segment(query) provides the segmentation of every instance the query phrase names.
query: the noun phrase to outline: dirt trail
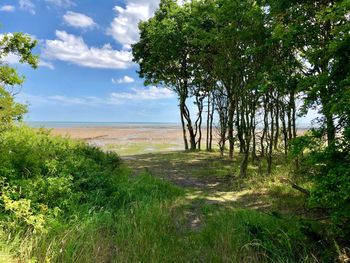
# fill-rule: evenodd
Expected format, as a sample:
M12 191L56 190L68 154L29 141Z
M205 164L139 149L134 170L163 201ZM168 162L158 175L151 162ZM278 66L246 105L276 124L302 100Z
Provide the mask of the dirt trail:
M236 207L256 209L264 209L266 204L260 200L262 197L248 191L243 191L232 183L237 179L233 170L237 166L233 161L225 158L220 158L219 153L197 152L171 152L169 153L164 153L137 155L122 157L129 167L133 169L135 176L145 171L149 171L152 175L169 181L187 190L187 194L185 200L185 208L183 212L187 222L187 227L193 231L199 231L202 227L204 223L202 220L201 209L204 205L214 205L218 208L232 208Z
M236 169L239 167L239 160L233 161L227 158L221 158L218 153L198 152L179 152L157 153L122 157L129 167L133 169L134 173L138 174L144 171L149 171L152 175L169 181L187 190L188 194L187 198L192 200L192 204L199 200L203 203L223 206L227 207L246 208L262 211L269 211L274 200L265 189L252 190L247 187L244 182L238 178ZM276 199L280 198L276 195Z
M296 211L303 211L302 202L296 192L285 194L282 192L272 192L265 188L250 188L248 180L240 180L237 175L239 166L239 160L232 161L226 158L221 158L218 153L198 152L171 152L167 153L157 153L122 157L129 167L133 169L135 175L139 174L144 171L149 171L152 175L169 181L187 190L186 201L187 199L187 205L184 211L188 222L188 226L194 231L198 231L203 223L201 220L201 208L205 205L213 205L220 209L242 208L255 210L266 213L273 211L280 213L290 214Z
M231 165L232 161L219 158L217 154L203 153L170 152L170 153L147 154L123 157L123 159L133 171L137 174L143 171L148 171L155 176L172 182L181 187L205 192L222 191L230 190L228 188L229 183L232 178L232 175L228 169Z

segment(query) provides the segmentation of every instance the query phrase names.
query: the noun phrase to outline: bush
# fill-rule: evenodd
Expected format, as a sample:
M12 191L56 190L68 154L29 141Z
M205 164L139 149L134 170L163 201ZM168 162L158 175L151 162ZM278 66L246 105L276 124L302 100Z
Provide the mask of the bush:
M343 135L336 139L333 145L326 146L321 132L317 131L295 139L292 144L292 154L302 160L302 171L309 176L313 183L313 186L311 190L310 203L313 206L320 207L329 213L332 223L332 231L338 240L342 240L349 245L348 237L350 234L350 148L348 131L344 130Z
M36 130L22 126L12 128L0 134L0 189L0 216L1 238L8 243L21 259L28 259L35 255L39 255L42 261L48 260L41 253L45 255L51 243L60 236L56 229L65 232L72 231L72 226L80 226L78 231L82 231L87 227L91 233L97 232L94 227L100 229L104 225L97 225L90 222L101 222L98 218L105 213L113 219L115 214L135 206L168 199L178 195L180 190L167 183L157 180L146 174L137 177L133 177L117 155L109 152L105 153L97 148L91 147L84 143L50 135L49 131L42 129ZM54 250L53 261L58 260L60 253ZM83 233L77 232L75 238ZM111 219L105 224L110 225ZM42 252L42 247L46 252Z

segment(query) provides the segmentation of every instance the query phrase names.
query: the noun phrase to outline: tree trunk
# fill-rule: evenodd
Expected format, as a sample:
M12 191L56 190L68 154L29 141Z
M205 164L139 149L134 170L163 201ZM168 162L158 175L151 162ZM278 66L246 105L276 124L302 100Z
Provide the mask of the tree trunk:
M273 153L274 135L274 130L275 126L274 121L274 112L272 102L270 102L270 108L269 106L270 113L270 117L271 121L270 126L271 130L270 131L270 136L268 144L269 145L269 149L267 163L267 173L270 174L271 174L272 170L272 163Z
M210 150L209 146L209 142L210 138L209 139L210 129L210 103L211 105L210 100L210 92L208 93L207 106L207 122L206 139L206 150L208 151Z
M290 97L292 116L292 125L293 129L292 127L293 134L292 138L296 138L297 137L296 126L296 110L295 97L295 93L292 89Z
M229 158L232 159L233 159L234 155L234 129L233 125L234 117L234 110L235 105L233 104L233 100L231 99L229 104L228 117L228 131L229 149Z
M284 152L286 158L288 154L288 134L286 125L285 114L285 108L286 107L282 106L282 110L280 114L280 115L282 126L283 139L284 145Z
M212 148L213 134L213 121L214 117L215 103L213 99L212 98L211 108L210 121L209 126L210 124L209 137L209 149L211 152Z
M326 121L326 128L327 142L329 147L333 145L335 140L335 127L333 118L333 114L331 112L329 103L329 99L327 96L323 95L321 98L322 105L323 107L322 112L325 117Z
M249 158L249 150L246 150L246 153L245 151L243 159L240 165L240 177L242 178L246 177L247 173L248 162Z
M278 146L279 134L280 130L279 125L279 118L280 114L279 101L279 97L277 94L277 98L275 102L275 107L276 111L275 116L275 123L276 131L274 139L274 150L277 150Z
M264 146L265 139L266 135L267 137L268 129L268 111L266 99L265 98L264 105L264 126L262 135L260 141L261 148L261 152L260 156L261 158L265 156L265 144Z
M180 109L181 121L183 133L183 137L184 141L185 150L188 150L189 149L187 137L186 132L186 128L184 118L184 114L183 105L184 104L180 103Z

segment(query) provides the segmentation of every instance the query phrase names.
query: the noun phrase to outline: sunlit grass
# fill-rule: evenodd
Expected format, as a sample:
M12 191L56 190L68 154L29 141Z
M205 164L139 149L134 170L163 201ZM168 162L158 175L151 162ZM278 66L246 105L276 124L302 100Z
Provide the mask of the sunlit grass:
M300 193L281 181L282 177L294 179L289 167L282 156L275 156L273 175L259 174L258 164L249 164L247 178L239 178L239 165L242 157L237 152L233 160L220 156L218 152L189 152L179 151L151 153L136 155L129 154L144 150L147 145L133 145L128 149L122 149L127 156L122 163L118 163L119 169L111 174L107 169L111 166L116 165L114 161L104 162L104 166L92 171L90 165L82 166L86 172L82 179L89 177L98 188L105 176L112 176L110 182L115 186L102 205L98 205L102 194L96 194L93 200L86 204L75 203L71 206L70 213L47 219L46 232L34 233L23 227L11 232L1 228L0 236L4 243L2 257L9 262L12 258L20 262L189 262L318 262L317 259L332 259L333 254L323 255L327 251L322 240L315 244L311 234L321 225L312 221L312 215L304 211L305 197ZM79 155L93 157L94 162L104 160L106 154L100 151L83 148ZM301 179L297 182L308 189L310 183ZM66 158L77 158L76 153L67 152ZM304 212L306 218L296 217L296 212ZM303 230L305 220L308 220L307 231ZM100 169L106 169L104 176L99 175ZM168 145L159 145L159 149L167 149ZM106 204L112 196L116 202ZM43 159L38 157L35 161L40 164ZM23 140L23 144L27 146L28 140ZM266 169L266 163L262 163L262 168ZM73 172L74 165L67 170Z
M132 142L116 143L108 144L102 147L105 150L109 151L113 151L117 153L121 156L136 155L149 153L160 152L167 152L176 150L180 150L182 147L182 145L177 145L179 144L153 142L149 141L151 142Z

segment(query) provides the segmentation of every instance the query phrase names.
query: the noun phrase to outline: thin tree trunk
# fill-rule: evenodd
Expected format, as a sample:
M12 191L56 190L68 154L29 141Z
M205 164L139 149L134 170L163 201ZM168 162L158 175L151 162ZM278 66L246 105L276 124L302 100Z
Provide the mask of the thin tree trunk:
M270 108L269 106L270 114L270 120L271 118L270 129L271 127L269 142L268 141L269 149L267 164L267 173L270 174L271 174L272 170L272 164L273 152L274 134L274 126L275 128L274 119L274 113L272 105L272 102L270 102Z
M184 117L187 122L187 129L189 133L190 144L190 148L191 150L195 150L196 148L196 135L193 128L192 123L190 116L189 110L188 109L185 103L183 103L183 109Z
M234 155L234 132L233 127L234 113L234 109L235 105L233 104L233 100L231 99L230 101L228 113L228 131L229 149L229 158L232 159L233 159Z
M280 115L282 126L283 139L284 145L284 152L286 158L288 154L288 134L286 125L285 114L285 108L286 107L282 106L282 110L280 114Z
M266 99L265 98L264 105L264 126L262 135L260 140L261 148L261 153L260 155L261 159L265 156L265 148L264 143L266 135L267 137L268 129L268 111Z
M252 160L254 163L257 159L256 148L256 122L255 117L254 115L254 120L251 122L253 123L252 128L252 138L253 142L252 147Z
M277 100L275 102L276 109L275 118L275 123L276 131L274 139L274 150L277 150L278 146L279 134L280 129L279 126L279 119L280 113L279 102L279 98L277 94Z
M213 124L214 116L215 106L215 102L212 98L211 109L210 120L210 124L209 141L209 149L211 152L212 148L213 134Z
M206 139L206 150L209 151L209 143L210 137L209 139L210 127L210 92L208 93L207 106L207 122Z
M291 98L291 103L292 119L292 128L293 134L292 138L296 138L297 137L296 126L296 111L295 96L295 92L293 91L291 91L290 100Z
M181 121L183 133L183 137L184 141L185 150L188 150L189 149L187 137L186 133L186 129L185 125L184 116L183 104L181 102L180 104L180 109Z

